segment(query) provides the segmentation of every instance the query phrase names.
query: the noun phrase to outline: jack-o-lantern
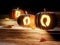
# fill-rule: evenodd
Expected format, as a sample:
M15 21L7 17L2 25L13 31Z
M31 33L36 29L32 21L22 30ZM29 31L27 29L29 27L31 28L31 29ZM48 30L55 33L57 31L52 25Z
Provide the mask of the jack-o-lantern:
M26 13L22 10L17 8L18 9L14 9L11 11L10 18L15 19L16 19L21 15Z
M22 16L18 17L17 21L20 26L29 27L33 28L36 27L35 22L35 16L31 14L26 14L28 15L24 14L26 15L20 15Z
M57 24L57 18L55 14L53 13L42 13L44 14L40 14L36 16L36 21L37 19L36 24L36 26L43 29L53 29Z

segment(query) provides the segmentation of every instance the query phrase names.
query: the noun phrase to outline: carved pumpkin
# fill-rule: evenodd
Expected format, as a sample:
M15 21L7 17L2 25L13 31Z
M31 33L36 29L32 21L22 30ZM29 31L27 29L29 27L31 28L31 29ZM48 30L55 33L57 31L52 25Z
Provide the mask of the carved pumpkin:
M28 27L32 27L32 28L36 27L35 22L35 16L31 14L26 14L28 15L22 15L19 17L18 17L17 21L20 26Z
M48 29L46 30L50 29L54 29L52 28L56 27L57 23L57 18L55 14L53 13L42 13L44 14L40 14L36 16L36 21L37 19L36 24L36 26L43 29Z
M22 10L18 9L14 9L11 11L10 18L15 19L16 19L21 15L26 13Z

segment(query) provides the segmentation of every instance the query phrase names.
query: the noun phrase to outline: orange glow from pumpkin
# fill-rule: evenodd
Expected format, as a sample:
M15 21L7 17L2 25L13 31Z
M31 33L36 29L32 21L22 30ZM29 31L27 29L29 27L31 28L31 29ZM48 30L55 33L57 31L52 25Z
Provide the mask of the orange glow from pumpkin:
M20 11L16 11L15 14L15 15L17 19L20 15Z
M23 10L17 10L19 9L15 10L14 18L16 19L23 14L25 14Z
M51 19L49 16L50 15L43 14L41 17L40 21L42 26L46 27L50 25ZM44 22L44 21L42 20L47 19L45 23Z
M29 25L30 23L30 19L27 15L27 17L24 17L23 22L24 25Z
M33 15L29 15L31 16L27 16L23 18L23 25L27 27L31 27L33 29L36 27L35 22L35 16Z

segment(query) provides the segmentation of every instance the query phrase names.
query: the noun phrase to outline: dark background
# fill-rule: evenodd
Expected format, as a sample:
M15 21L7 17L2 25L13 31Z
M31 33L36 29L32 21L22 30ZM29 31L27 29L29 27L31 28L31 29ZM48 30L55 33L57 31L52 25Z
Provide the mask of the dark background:
M58 0L0 0L0 14L9 14L9 12L13 9L17 8L18 7L21 9L26 10L30 12L35 14L40 11L43 11L44 7L45 8L49 11L60 11L60 1Z

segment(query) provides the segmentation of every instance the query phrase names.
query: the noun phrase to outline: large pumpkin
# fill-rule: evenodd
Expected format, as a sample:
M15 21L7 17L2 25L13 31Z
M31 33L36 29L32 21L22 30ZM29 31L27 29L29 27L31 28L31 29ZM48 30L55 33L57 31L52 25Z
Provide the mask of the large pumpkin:
M26 13L22 10L18 9L13 9L10 14L10 18L15 19L16 19L21 15Z
M39 13L41 14L36 15L36 26L43 29L54 29L52 28L56 27L57 23L57 18L55 14L53 13L41 13L43 14Z
M29 27L33 27L31 28L36 27L35 22L35 16L31 14L26 14L28 15L24 14L26 15L20 15L22 16L18 17L17 22L20 26Z

